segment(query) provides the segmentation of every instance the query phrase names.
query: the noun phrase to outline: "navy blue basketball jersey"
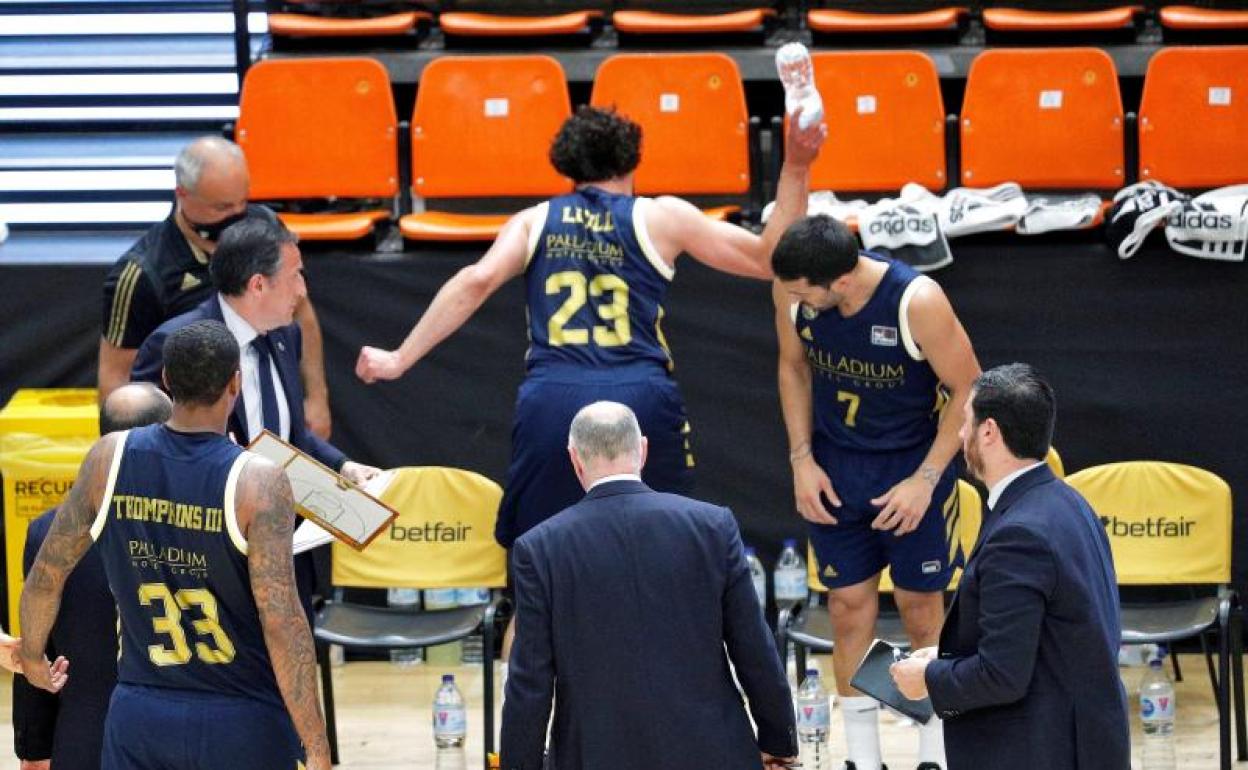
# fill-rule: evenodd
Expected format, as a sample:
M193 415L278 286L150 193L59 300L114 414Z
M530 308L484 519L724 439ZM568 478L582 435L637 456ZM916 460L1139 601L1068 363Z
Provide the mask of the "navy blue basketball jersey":
M663 313L662 303L674 271L659 257L644 227L644 207L651 205L650 199L614 194L589 185L541 205L546 206L544 226L531 233L525 276L530 347L526 359L529 371L554 363L600 368L648 360L667 368L671 360L660 326Z
M940 409L946 401L938 378L910 336L905 313L920 274L900 261L886 259L889 269L865 306L851 317L843 317L837 307L820 312L803 304L793 306L794 321L812 371L812 395L815 436L845 450L865 452L887 452L905 450L933 441L937 430Z
M180 433L160 424L127 431L117 445L102 506L91 529L119 611L121 650L117 675L121 683L245 696L282 706L251 588L246 553L247 546L234 516L235 485L250 454L216 433Z

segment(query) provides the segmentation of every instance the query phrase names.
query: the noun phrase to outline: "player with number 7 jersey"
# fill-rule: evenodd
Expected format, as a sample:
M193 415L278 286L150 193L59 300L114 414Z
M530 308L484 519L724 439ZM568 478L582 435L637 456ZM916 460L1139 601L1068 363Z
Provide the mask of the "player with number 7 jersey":
M92 448L32 568L21 608L24 665L37 670L65 576L89 546L98 549L119 614L120 649L117 685L109 705L101 766L105 770L209 769L294 770L306 757L308 769L329 770L328 749L316 694L315 659L310 631L295 591L291 539L293 509L289 484L282 469L232 443L224 435L226 420L241 389L238 345L220 322L202 320L177 331L166 341L164 378L174 404L169 422L106 435ZM31 683L47 687L36 675Z

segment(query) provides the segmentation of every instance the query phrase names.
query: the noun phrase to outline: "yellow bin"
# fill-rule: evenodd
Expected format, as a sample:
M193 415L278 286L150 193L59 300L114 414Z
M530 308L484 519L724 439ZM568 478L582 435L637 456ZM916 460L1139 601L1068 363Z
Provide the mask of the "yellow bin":
M61 502L75 479L80 463L98 435L97 393L95 389L25 389L17 391L0 413L0 474L3 478L3 499L7 589L10 616L6 627L14 634L19 633L17 618L20 593L23 582L22 559L27 528L30 521Z

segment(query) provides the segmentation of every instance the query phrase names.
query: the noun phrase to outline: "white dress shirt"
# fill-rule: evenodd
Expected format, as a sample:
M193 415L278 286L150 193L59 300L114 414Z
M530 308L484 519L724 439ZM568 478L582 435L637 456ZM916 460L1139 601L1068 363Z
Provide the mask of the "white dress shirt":
M640 482L641 479L639 475L631 473L624 473L620 474L615 474L603 477L592 483L589 488L591 490L601 484L618 481L622 481L627 480Z
M251 343L259 336L258 332L229 305L222 296L218 294L218 299L226 325L237 341L241 354L240 366L242 374L242 396L246 416L247 442L253 440L264 428L259 372L259 354ZM268 375L273 383L278 409L278 418L281 439L290 439L290 412L284 389L273 358L275 351L270 356Z
M1008 486L1012 482L1022 475L1045 463L1045 461L1041 460L1031 465L1024 467L1013 472L998 481L989 491L987 506L989 510L995 509L997 502Z

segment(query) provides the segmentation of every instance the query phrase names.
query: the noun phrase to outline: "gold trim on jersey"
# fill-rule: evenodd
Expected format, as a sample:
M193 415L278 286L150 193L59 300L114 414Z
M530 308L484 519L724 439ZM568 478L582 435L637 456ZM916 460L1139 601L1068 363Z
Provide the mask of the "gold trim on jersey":
M224 494L224 502L226 527L231 541L238 551L244 556L248 555L249 545L238 524L235 505L236 489L239 477L244 466L254 455L247 451L242 451L232 465L227 477Z
M675 273L675 268L665 262L652 241L646 223L646 213L653 201L649 198L639 197L634 200L632 216L634 233L644 255L653 268L667 281L673 280Z
M107 341L120 348L123 340L135 287L143 271L136 262L129 261L122 269L115 287L109 325L105 335Z
M524 263L524 269L527 270L538 247L541 242L541 237L546 228L547 219L549 214L549 201L540 203L536 208L541 213L534 218L537 220L536 225L530 228L527 245L528 249Z
M100 507L90 528L89 532L93 541L97 541L107 521L112 505L112 499L129 430L120 433L114 447L109 472Z

